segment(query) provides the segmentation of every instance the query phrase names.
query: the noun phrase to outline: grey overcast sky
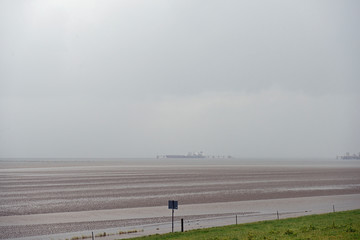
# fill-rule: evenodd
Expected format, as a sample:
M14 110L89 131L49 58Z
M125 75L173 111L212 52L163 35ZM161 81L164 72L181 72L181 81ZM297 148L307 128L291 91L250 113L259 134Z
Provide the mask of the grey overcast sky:
M185 154L190 151L203 151L208 154L223 154L241 157L334 157L347 151L355 154L360 151L360 0L277 1L257 0L242 1L236 0L122 0L118 1L70 0L53 1L43 0L0 0L0 157L153 157L159 154Z

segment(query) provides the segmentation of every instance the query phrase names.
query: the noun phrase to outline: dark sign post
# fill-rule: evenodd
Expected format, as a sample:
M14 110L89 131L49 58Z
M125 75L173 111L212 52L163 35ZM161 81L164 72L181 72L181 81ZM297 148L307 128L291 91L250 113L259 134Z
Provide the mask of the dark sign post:
M172 209L172 232L174 232L174 209L178 209L178 201L173 200L169 200L168 203L168 209Z

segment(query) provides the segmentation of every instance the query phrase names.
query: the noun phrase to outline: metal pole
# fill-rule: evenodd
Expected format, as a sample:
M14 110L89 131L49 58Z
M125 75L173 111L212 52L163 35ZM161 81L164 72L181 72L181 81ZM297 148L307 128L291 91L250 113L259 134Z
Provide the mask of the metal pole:
M277 210L277 220L279 220L279 214Z
M174 232L174 209L172 209L172 232Z
M181 232L184 232L184 220L182 217L181 222Z
M94 233L92 231L92 240L94 240Z
M238 223L237 214L236 217L236 226Z
M333 204L333 212L335 212L335 208Z

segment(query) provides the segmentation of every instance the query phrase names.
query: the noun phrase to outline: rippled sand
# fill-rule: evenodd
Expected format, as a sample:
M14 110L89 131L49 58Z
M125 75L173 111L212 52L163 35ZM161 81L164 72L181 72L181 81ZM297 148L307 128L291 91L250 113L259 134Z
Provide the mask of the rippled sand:
M330 161L314 162L256 162L236 160L208 160L201 159L201 163L196 160L189 160L174 162L170 160L145 160L132 162L123 160L91 161L18 161L14 162L0 161L0 211L1 221L5 221L7 217L26 215L57 213L65 213L83 211L97 211L111 209L166 206L168 199L177 199L180 205L241 201L250 200L293 198L297 197L360 194L360 162L347 162L343 164ZM17 227L5 226L0 226L6 238L26 236L27 231L14 231L14 229L27 229L19 223ZM35 231L30 234L47 234L74 230L64 227L41 228L41 222ZM141 220L128 220L120 217L112 224L130 225L136 223L146 223L151 217ZM97 222L92 228L100 229L109 226L109 221L100 221L95 217L88 222ZM80 222L74 219L78 226L77 230L82 230ZM62 224L74 226L71 220ZM156 219L160 222L166 219Z

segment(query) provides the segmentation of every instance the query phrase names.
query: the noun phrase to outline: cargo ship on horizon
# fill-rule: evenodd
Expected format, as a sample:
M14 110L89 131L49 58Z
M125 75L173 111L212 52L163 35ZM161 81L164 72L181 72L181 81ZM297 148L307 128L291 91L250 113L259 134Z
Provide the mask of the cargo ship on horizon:
M180 155L182 154L178 155L176 154L166 155L158 155L157 158L206 158L206 157L202 151L200 152L190 152L186 155Z
M351 155L350 154L349 152L348 152L343 156L337 156L336 159L352 160L360 160L360 151L358 155L355 154Z
M232 158L232 156L228 155L229 156L221 155L213 155L209 156L205 155L204 154L201 150L200 152L190 152L186 155L177 154L163 155L157 155L157 158L176 158L180 159L185 158L194 158L198 159L203 158Z

